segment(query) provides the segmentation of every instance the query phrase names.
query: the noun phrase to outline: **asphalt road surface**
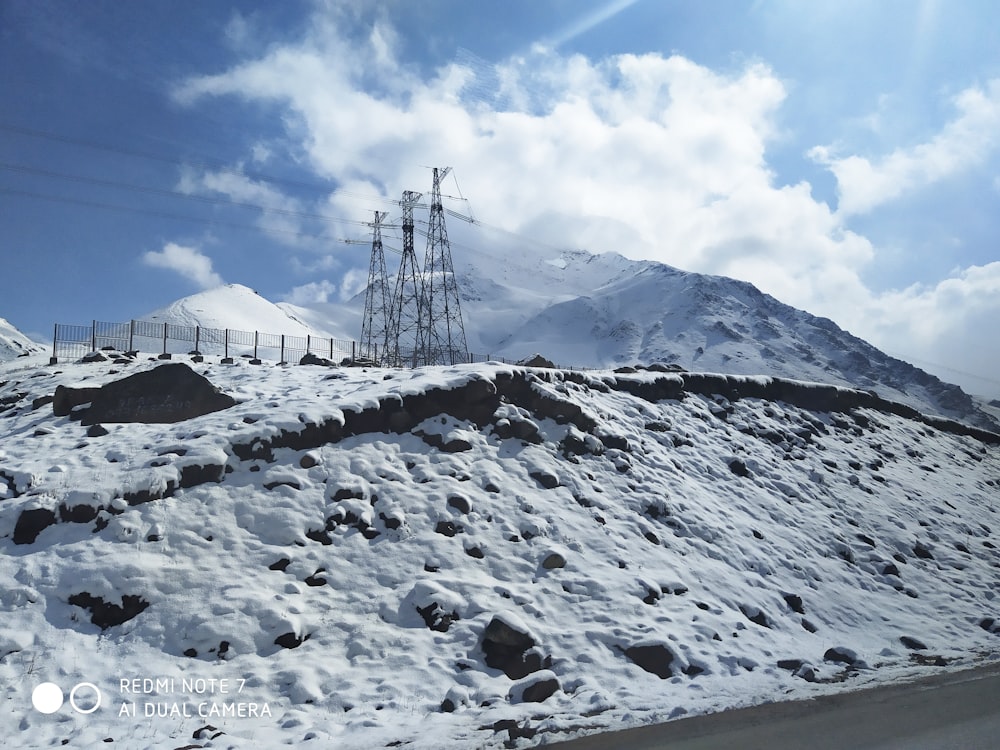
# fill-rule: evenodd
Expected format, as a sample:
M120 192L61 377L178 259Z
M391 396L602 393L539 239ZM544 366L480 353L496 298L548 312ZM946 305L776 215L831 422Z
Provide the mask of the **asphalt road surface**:
M1000 663L967 671L939 674L913 681L801 701L771 704L593 736L548 746L559 750L781 750L1000 750Z

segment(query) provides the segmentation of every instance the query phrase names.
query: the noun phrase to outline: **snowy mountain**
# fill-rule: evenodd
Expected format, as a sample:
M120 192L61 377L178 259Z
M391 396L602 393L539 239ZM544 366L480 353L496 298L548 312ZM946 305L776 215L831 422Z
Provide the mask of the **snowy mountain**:
M1000 658L1000 549L995 512L1000 484L1000 437L918 414L864 392L774 379L650 371L622 374L476 365L403 371L219 363L216 356L193 366L118 356L104 362L0 365L0 730L19 747L179 748L184 747L490 748L535 746L587 733L776 700L802 698Z
M7 361L28 354L38 353L44 350L42 346L27 337L5 319L0 318L0 361Z
M514 246L495 254L463 246L454 252L469 348L472 353L517 361L537 353L565 366L599 368L659 362L676 364L688 370L787 377L869 390L925 412L957 419L991 430L1000 430L1000 422L960 388L882 352L831 322L784 304L746 283L723 277L684 272L659 263L630 260L613 253L595 255L582 251L553 252L551 258ZM347 303L296 307L286 303L273 304L246 287L231 285L189 296L153 314L151 318L180 324L350 339L359 339L363 293Z
M581 251L551 252L551 257L513 248L494 255L464 247L455 253L455 267L462 276L464 311L471 349L516 359L537 352L560 364L588 367L609 367L658 362L674 363L691 370L751 375L773 375L861 388L925 411L996 429L999 425L959 388L902 361L889 356L831 322L782 303L747 283L723 277L684 272L659 263L630 260L613 253L594 255Z

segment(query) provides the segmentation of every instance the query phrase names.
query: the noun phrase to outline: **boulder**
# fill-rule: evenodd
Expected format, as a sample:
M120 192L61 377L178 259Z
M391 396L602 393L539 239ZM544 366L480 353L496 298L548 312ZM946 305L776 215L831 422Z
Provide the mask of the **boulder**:
M503 671L509 678L517 680L549 666L551 658L543 659L535 648L535 640L530 634L519 629L506 619L494 616L483 633L481 644L487 666Z
M631 646L623 651L627 658L647 672L651 673L662 679L666 679L674 675L671 665L674 660L674 654L669 648L661 644Z
M82 424L86 426L102 423L138 422L145 423L174 423L231 407L236 403L235 399L223 393L204 377L182 362L159 366L104 385L98 389L78 389L59 387L52 406L57 417L67 414L76 406L90 402L90 408L80 411Z
M555 364L550 360L537 353L529 358L519 361L517 364L521 366L545 368L555 368Z

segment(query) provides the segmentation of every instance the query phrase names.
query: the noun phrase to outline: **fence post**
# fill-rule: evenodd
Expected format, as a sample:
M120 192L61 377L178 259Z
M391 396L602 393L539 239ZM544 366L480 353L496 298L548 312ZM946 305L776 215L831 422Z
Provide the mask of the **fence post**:
M229 336L229 330L227 327L224 334L224 355L227 359L229 356L228 350Z
M164 322L163 327L163 354L167 354L167 348L168 330L169 324Z
M196 351L200 352L200 326L196 326L195 352Z
M129 337L129 347L128 351L135 351L134 346L134 341L135 321L134 319L130 320Z
M286 335L282 334L280 344L280 363L285 363L285 336Z
M254 335L254 359L258 359L257 350L258 352L258 342L259 332L255 330Z
M380 364L379 363L378 354L378 349L377 342L373 345L374 347L374 355L373 359L376 365Z
M306 354L310 353L311 347L311 335L307 333L307 345Z
M329 341L330 341L329 353L329 357L332 362L333 359L333 345L334 341L332 337L331 337Z
M97 351L96 343L96 339L97 321L92 319L91 351Z
M57 357L57 349L58 331L59 323L54 324L53 337L53 349L52 356L53 364Z
M352 340L352 357L351 355L352 362L356 361L356 342Z

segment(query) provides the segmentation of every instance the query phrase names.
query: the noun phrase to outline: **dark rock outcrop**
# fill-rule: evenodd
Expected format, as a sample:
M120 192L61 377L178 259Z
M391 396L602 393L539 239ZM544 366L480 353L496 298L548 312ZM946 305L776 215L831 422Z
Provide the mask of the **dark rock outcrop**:
M58 386L53 403L53 411L56 416L64 416L71 413L74 408L90 402L90 407L76 411L81 417L81 423L86 426L107 423L139 422L144 423L174 423L231 407L237 403L232 397L223 393L184 363L162 365L95 388L76 389Z

